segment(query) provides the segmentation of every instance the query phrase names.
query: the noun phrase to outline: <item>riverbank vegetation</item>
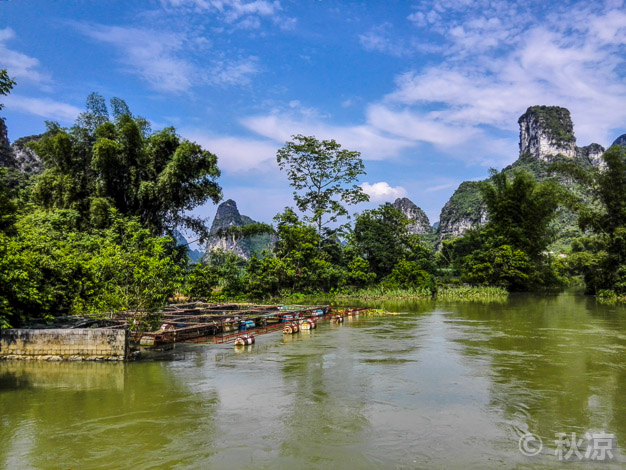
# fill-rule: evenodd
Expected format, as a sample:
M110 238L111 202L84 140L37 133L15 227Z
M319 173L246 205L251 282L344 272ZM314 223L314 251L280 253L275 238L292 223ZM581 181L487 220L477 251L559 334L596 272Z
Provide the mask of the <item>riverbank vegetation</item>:
M289 303L329 301L340 302L391 300L411 300L415 299L430 300L485 301L502 300L507 298L509 293L506 289L500 287L478 286L460 286L440 285L434 294L430 289L417 287L403 288L388 288L379 285L367 288L355 289L349 289L309 295L299 293L277 298L273 300Z
M222 300L303 299L308 295L337 299L446 298L460 299L500 298L510 291L542 291L561 288L576 276L583 276L588 292L613 299L626 297L626 159L623 147L613 147L604 154L605 168L585 170L566 164L555 165L553 171L568 175L589 190L586 200L573 198L555 181L537 182L531 174L519 171L509 175L494 171L490 179L477 184L487 207L488 223L441 244L410 232L410 221L389 203L364 211L345 222L349 206L369 199L355 183L365 170L358 152L345 150L336 142L295 135L278 153L278 162L294 188L294 200L303 217L289 206L275 216L273 225L260 224L232 228L228 235L236 238L261 233L271 234L272 246L246 260L229 251L210 251L200 263L191 263L184 248L176 244L174 231L183 226L197 234L201 243L210 235L202 219L188 215L193 207L221 200L217 156L177 135L173 127L153 132L146 119L133 115L121 98L111 99L109 108L101 95L91 94L87 101L87 109L70 129L47 122L47 131L27 145L42 159L44 172L30 177L13 168L0 168L0 327L19 326L29 317L47 318L76 314L102 314L123 310L143 311L157 319L159 309L176 294L189 299ZM562 206L577 211L584 237L574 240L568 253L556 256L548 251L555 235L552 223ZM2 95L9 92L14 83L3 79Z

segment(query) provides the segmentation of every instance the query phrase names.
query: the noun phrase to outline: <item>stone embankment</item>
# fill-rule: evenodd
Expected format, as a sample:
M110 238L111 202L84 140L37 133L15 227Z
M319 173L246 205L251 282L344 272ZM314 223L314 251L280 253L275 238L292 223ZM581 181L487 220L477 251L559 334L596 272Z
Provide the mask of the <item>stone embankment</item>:
M88 329L0 329L0 359L28 359L57 361L66 360L111 361L122 361L129 358L129 332L125 329Z

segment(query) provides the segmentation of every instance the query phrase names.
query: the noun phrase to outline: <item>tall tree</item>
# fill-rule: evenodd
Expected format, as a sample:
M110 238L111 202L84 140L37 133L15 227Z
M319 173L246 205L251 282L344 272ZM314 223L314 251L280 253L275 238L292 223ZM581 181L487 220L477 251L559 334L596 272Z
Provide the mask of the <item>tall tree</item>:
M460 243L448 245L448 249L455 253L456 263L460 268L464 279L473 284L483 284L503 286L511 290L526 290L560 285L561 280L558 273L545 252L554 235L551 224L560 205L564 200L564 190L555 181L537 182L529 173L517 172L511 178L505 173L492 170L492 178L478 184L486 204L489 220L487 224L479 230L468 232Z
M359 152L342 149L340 144L333 140L318 140L312 136L294 135L277 153L277 161L280 168L286 172L294 191L294 199L300 211L307 213L306 220L314 224L321 238L324 226L337 221L339 217L349 215L345 205L350 205L369 200L369 196L363 192L362 188L355 184L359 176L365 174L364 166Z
M217 164L217 157L197 144L181 138L172 127L151 133L145 119L133 116L124 102L118 98L111 100L115 122L109 121L107 106L98 94L91 94L87 101L87 111L81 115L72 129L63 129L55 124L49 124L49 130L40 141L31 144L43 161L46 169L39 179L34 189L35 200L49 208L75 209L93 226L106 227L110 207L125 215L138 217L142 224L156 234L172 231L179 226L187 227L204 237L208 236L208 230L203 220L188 214L190 210L208 201L219 202L222 190L216 181L220 174Z
M492 171L492 178L478 184L486 205L489 219L486 228L493 236L502 239L504 243L521 250L534 259L540 257L552 240L554 235L549 223L554 219L557 210L563 199L561 187L554 181L539 183L529 174L525 172L516 172L511 179L503 172Z
M355 222L353 231L350 238L350 250L354 249L356 254L368 262L372 272L380 279L391 274L395 267L402 261L414 263L415 267L421 270L432 271L433 269L430 251L422 245L418 235L410 235L409 230L409 220L402 212L387 202L375 209L365 211L358 216Z

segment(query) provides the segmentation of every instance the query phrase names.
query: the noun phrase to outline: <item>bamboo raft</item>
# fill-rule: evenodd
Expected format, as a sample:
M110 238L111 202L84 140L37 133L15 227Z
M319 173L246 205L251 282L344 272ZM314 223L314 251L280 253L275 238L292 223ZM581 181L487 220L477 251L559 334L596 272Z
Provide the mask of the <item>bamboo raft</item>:
M319 321L329 321L333 323L342 323L345 317L349 317L372 311L373 309L345 307L315 306L263 306L244 304L208 304L198 303L171 305L164 310L160 328L155 331L132 333L133 340L146 347L185 342L222 344L235 343L239 345L252 344L255 336L266 334L281 330L287 335L295 334L301 330L311 330L316 328Z

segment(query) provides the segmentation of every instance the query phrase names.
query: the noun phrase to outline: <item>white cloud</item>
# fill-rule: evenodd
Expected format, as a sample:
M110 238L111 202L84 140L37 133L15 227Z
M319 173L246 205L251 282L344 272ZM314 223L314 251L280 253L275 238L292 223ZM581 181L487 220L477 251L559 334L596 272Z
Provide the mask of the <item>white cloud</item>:
M45 82L49 81L49 76L40 70L40 64L38 59L29 56L11 49L7 47L6 43L16 37L15 32L9 27L0 30L0 53L1 61L0 66L8 71L10 77L15 77L18 82L25 80L37 83Z
M197 130L183 130L178 132L188 139L198 143L206 149L218 156L218 167L227 172L237 173L255 171L268 171L277 168L276 161L276 151L279 146L270 141L257 140L251 139L228 136L211 136Z
M257 0L249 2L245 2L240 0L229 0L225 1L213 2L215 4L220 4L225 17L226 21L232 22L246 15L273 16L281 9L280 3L278 1L270 2L263 0Z
M82 110L74 106L47 98L34 98L26 97L15 94L10 94L4 98L6 109L31 114L52 120L59 120L65 122L73 122Z
M445 147L455 146L466 142L477 134L477 130L467 126L463 127L451 125L438 119L433 115L421 115L405 108L397 112L380 104L370 105L367 111L368 123L377 129L410 140L426 142Z
M198 49L205 49L208 43L202 38L197 38L185 33L178 33L139 28L114 26L77 24L77 29L87 36L99 42L111 45L117 49L120 54L120 61L133 73L150 84L155 90L173 93L187 92L194 86L205 83L216 85L237 85L249 83L250 76L258 72L257 60L253 57L230 60L218 59L210 60L203 56L201 67L193 59L193 53Z
M427 187L422 191L426 193L435 192L447 189L455 188L458 186L458 182L454 182L456 183L447 183L439 185Z
M415 143L401 137L386 136L368 124L348 126L331 125L316 119L310 119L294 118L285 114L270 114L245 118L241 121L244 126L256 133L265 137L272 139L281 144L291 139L291 136L296 134L311 135L319 139L334 139L344 148L361 152L364 159L369 160L381 160L396 156L403 150L414 146Z
M259 17L275 17L282 9L279 1L256 0L252 1L232 0L162 0L162 5L167 9L181 9L188 12L205 13L205 12L218 14L223 21L230 24L237 23L237 26L245 29L260 28L260 22Z
M407 191L402 186L392 187L386 182L379 182L372 184L365 182L361 186L364 192L370 196L370 202L390 202L402 197L406 197Z
M256 57L250 57L246 59L241 59L234 61L219 61L213 65L213 69L205 73L205 82L217 85L230 85L228 86L244 85L250 83L250 78L259 72L258 61Z
M177 93L189 90L196 72L193 65L179 55L185 41L185 36L181 34L154 31L138 28L100 25L77 25L79 31L96 41L112 45L120 51L120 60L136 74L157 90Z
M370 51L385 53L396 56L401 56L407 54L409 51L401 41L394 39L392 34L393 28L390 23L384 23L374 27L364 34L359 35L359 41L365 50Z
M423 2L409 18L418 27L442 35L444 60L439 64L405 73L397 77L397 88L379 105L370 107L370 122L379 128L407 138L411 136L441 145L447 134L459 143L478 140L488 144L485 126L507 131L517 131L517 119L529 106L541 104L563 106L571 111L579 146L594 141L606 145L626 126L626 84L622 76L626 65L626 13L621 9L612 9L597 3L558 6L534 11L527 5L498 1L444 1Z

